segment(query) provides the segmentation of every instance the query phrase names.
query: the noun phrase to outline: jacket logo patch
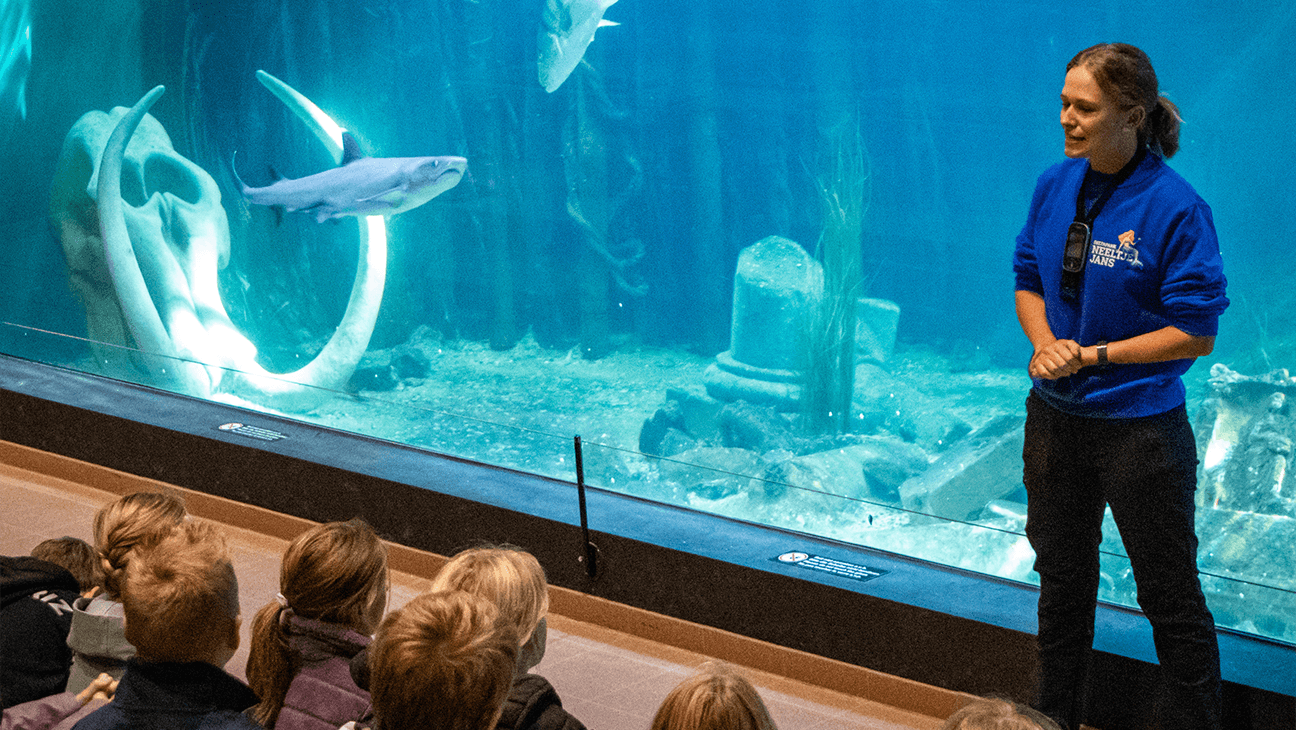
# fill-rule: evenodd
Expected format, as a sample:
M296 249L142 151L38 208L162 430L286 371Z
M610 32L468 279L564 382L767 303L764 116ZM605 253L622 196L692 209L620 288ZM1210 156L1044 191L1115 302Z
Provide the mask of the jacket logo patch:
M1115 244L1097 240L1093 241L1089 263L1110 268L1114 267L1118 261L1127 262L1129 268L1136 269L1141 269L1143 265L1139 258L1137 248L1137 237L1133 229L1121 234L1118 239L1119 243Z
M32 594L31 598L44 603L52 609L56 615L62 616L66 613L72 613L73 609L70 605L56 594L43 590Z

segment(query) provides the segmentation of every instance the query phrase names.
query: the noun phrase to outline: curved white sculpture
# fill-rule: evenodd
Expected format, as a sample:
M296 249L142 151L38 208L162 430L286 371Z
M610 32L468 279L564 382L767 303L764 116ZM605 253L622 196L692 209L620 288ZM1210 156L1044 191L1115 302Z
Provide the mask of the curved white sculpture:
M87 113L69 131L54 181L51 212L61 236L74 287L86 304L89 334L100 360L114 361L107 348L134 347L133 360L158 386L207 399L233 396L267 408L302 412L316 407L349 380L372 335L385 284L386 228L381 215L360 220L360 256L347 310L329 342L307 366L288 374L269 373L256 362L256 347L233 325L218 294L217 271L228 263L229 231L217 184L206 172L174 151L163 127L147 113L165 89L158 85L130 109ZM263 71L257 76L324 141L337 160L341 158L341 129L310 101Z

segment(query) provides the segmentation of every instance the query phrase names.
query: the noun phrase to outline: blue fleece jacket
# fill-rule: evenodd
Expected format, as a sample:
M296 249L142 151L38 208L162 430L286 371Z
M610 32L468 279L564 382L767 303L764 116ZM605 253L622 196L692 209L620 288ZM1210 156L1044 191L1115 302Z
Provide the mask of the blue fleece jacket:
M1148 154L1126 181L1116 189L1093 224L1093 241L1077 301L1065 301L1060 294L1062 256L1068 229L1075 216L1075 202L1089 165L1087 159L1068 160L1050 168L1038 179L1027 221L1017 239L1014 263L1017 290L1035 292L1044 298L1049 327L1057 338L1074 340L1083 346L1118 341L1172 326L1194 336L1215 336L1219 316L1228 305L1225 277L1210 208L1185 180L1156 155ZM1181 377L1193 362L1190 358L1159 363L1087 367L1070 377L1035 381L1035 391L1053 406L1071 414L1093 417L1130 418L1160 414L1184 403L1185 391Z

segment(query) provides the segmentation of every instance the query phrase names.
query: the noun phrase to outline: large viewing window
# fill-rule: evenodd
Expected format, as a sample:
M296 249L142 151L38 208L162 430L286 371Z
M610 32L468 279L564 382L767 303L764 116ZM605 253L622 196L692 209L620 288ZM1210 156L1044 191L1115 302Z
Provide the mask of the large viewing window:
M1124 39L1146 49L1183 117L1181 152L1170 162L1212 206L1232 299L1213 352L1185 376L1201 462L1197 513L1202 583L1219 626L1282 642L1296 642L1296 470L1289 468L1296 427L1288 397L1296 387L1296 319L1288 271L1296 201L1288 188L1296 151L1281 90L1295 88L1296 12L1290 4L945 3L758 0L747 2L301 2L278 0L200 3L11 0L3 5L0 42L0 213L8 238L0 256L0 353L180 393L537 475L574 480L573 436L582 436L586 482L606 490L1027 583L1034 583L1020 465L1029 347L1013 312L1012 254L1038 174L1063 157L1058 97L1068 59L1093 42ZM1136 607L1129 563L1110 517L1104 529L1101 599Z

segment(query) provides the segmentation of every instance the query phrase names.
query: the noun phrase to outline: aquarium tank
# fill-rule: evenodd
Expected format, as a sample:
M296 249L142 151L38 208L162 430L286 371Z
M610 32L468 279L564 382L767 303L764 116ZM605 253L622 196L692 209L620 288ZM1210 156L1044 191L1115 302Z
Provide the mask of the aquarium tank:
M1030 348L1015 319L1011 259L1037 175L1063 157L1058 99L1068 59L1097 41L1128 41L1146 50L1183 118L1181 152L1171 161L1213 208L1232 298L1214 350L1186 376L1201 461L1198 513L1201 579L1220 627L1296 643L1296 479L1292 460L1296 303L1290 283L1296 208L1290 185L1296 152L1286 97L1296 86L1296 4L1078 0L1072 3L819 0L294 0L0 0L0 222L0 349L5 355L287 417L468 460L573 481L573 435L585 443L584 478L593 487L1018 581L1036 582L1024 529L1021 447ZM1104 529L1102 599L1134 607L1135 588L1116 528Z

